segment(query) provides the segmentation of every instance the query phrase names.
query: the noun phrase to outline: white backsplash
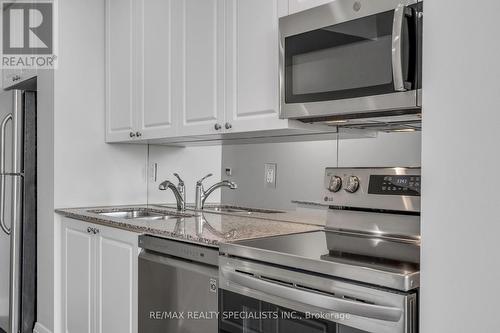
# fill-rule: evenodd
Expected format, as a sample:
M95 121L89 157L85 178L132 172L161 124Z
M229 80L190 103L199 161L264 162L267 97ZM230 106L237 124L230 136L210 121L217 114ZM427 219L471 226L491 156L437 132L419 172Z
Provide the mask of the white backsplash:
M375 167L412 166L420 166L421 152L421 133L379 133L378 138L358 139L349 139L334 141L302 142L222 146L222 173L225 168L232 168L232 177L222 177L235 181L239 186L236 191L222 191L222 202L226 204L235 204L266 208L292 209L296 207L290 200L320 201L322 197L321 193L325 168L334 166L351 167L359 167L366 166ZM266 187L264 170L266 163L277 163L277 188Z

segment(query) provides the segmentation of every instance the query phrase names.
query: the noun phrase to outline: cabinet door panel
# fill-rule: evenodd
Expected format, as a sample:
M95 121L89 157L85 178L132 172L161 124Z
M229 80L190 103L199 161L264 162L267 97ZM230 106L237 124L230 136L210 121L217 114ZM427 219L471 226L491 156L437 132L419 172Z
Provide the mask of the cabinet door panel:
M119 230L115 230L101 227L98 242L98 267L97 282L98 296L97 300L98 328L99 333L137 333L137 287L137 235Z
M172 109L172 62L173 14L172 0L141 0L140 12L142 12L141 27L142 52L137 56L141 58L140 64L141 78L143 83L141 100L142 104L139 108L139 127L143 139L159 138L172 136L176 135Z
M222 123L224 110L222 98L223 94L223 43L224 30L223 23L223 2L219 0L184 0L182 4L183 25L181 53L179 59L182 64L182 80L178 83L183 86L182 99L182 116L180 134L185 135L191 135L217 133L214 127L215 123Z
M106 135L106 140L110 142L128 140L130 139L130 132L134 130L133 65L133 18L134 0L106 0L106 91L107 98L106 105L107 128Z
M91 235L85 231L86 227L85 224L73 226L70 222L63 221L63 269L64 303L63 307L65 314L64 330L68 333L82 333L86 332L91 333L95 331L93 324L94 317L93 310L94 289L93 287L94 271L92 266L94 260L93 239Z
M279 70L278 11L281 7L279 0L228 0L226 30L227 28L227 109L226 114L227 122L231 123L233 132L280 128L286 125L286 121L279 119Z

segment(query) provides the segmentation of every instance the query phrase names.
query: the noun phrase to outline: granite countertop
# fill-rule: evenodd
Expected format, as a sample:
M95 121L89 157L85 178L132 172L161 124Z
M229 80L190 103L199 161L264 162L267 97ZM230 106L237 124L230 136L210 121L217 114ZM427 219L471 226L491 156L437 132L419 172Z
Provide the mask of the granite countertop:
M231 214L204 212L200 214L189 210L183 213L179 213L175 209L148 205L95 207L58 209L56 212L67 217L107 226L118 228L135 232L148 234L216 247L221 243L232 242L240 240L298 233L319 230L323 230L322 226L293 222L278 221L273 219L265 219L261 217L253 217ZM100 212L107 212L133 210L146 210L158 213L167 213L175 216L165 220L155 220L135 218L123 218L112 216L99 215Z
M326 213L329 206L325 204L300 201L291 201L298 207L294 210L264 209L259 208L225 204L220 204L208 203L205 205L204 212L215 214L229 215L242 217L277 221L310 224L321 226L325 225L327 220ZM160 207L173 209L177 208L175 204L153 204L152 207ZM217 211L213 209L220 207L232 208L244 210L242 211ZM187 212L194 211L194 204L187 204ZM256 210L250 213L242 212L246 209Z

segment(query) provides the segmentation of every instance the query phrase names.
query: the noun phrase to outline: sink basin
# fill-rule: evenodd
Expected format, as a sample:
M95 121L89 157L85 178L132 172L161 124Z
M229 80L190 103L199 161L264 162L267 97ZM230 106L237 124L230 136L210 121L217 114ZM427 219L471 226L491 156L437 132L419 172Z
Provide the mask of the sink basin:
M273 210L263 209L259 209L242 207L227 205L208 205L204 207L204 210L220 212L236 213L249 214L257 213L262 214L271 214L284 213L283 211Z
M161 211L146 209L125 209L123 210L100 210L90 211L93 213L104 216L116 218L127 219L153 220L162 220L175 219L187 217L192 217L193 215L176 212L171 212Z

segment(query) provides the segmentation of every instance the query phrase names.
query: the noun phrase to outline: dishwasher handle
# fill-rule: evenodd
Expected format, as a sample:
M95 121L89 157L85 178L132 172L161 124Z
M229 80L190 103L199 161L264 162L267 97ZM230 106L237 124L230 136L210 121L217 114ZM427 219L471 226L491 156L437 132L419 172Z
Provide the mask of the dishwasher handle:
M249 289L267 294L284 299L288 301L297 302L309 306L313 306L325 310L325 312L330 312L347 313L356 316L392 322L398 322L403 314L403 310L399 308L386 306L369 304L345 299L290 287L277 283L270 282L251 275L239 273L231 270L221 269L221 273L227 281Z

